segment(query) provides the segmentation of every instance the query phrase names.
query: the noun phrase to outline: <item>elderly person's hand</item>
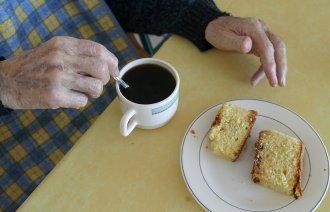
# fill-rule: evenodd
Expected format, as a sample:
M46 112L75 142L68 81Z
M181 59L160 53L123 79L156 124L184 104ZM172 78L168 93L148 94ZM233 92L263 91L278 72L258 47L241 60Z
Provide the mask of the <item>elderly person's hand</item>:
M223 16L211 21L206 28L205 35L206 40L215 47L221 50L227 50L236 51L242 53L252 53L259 57L261 62L261 66L251 78L251 83L254 87L266 74L266 76L271 86L285 86L287 70L286 48L285 45L281 39L273 33L270 30L261 20L253 18L243 18L227 16Z
M96 98L100 96L103 89L103 85L107 83L111 76L115 76L119 75L117 58L102 45L92 41L73 38L71 37L55 37L36 48L28 51L17 56L4 61L0 62L0 98L3 104L8 107L14 109L19 109L66 108L79 108L85 106L89 97Z

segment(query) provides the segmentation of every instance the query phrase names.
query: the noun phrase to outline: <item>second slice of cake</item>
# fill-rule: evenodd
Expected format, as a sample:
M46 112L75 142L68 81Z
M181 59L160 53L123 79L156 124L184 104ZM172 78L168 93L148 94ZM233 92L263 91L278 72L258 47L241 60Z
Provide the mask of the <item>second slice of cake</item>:
M257 114L257 112L253 110L247 110L231 104L225 103L221 107L216 116L215 120L209 133L209 138L211 142L211 146L213 153L222 157L229 160L234 161L238 158L249 136L255 121Z
M274 190L288 195L292 195L296 198L302 197L301 178L304 147L302 142L295 138L279 132L275 130L266 130L260 132L259 137L255 144L255 157L252 172L252 179L254 182L270 188Z

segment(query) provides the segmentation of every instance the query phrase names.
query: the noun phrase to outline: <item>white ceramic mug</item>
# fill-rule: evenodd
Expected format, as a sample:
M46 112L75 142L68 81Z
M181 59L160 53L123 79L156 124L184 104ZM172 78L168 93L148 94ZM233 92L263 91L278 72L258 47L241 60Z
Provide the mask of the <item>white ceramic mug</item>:
M175 88L171 94L167 97L161 101L151 104L138 104L127 99L121 92L119 88L120 84L116 83L116 88L118 95L122 112L124 113L120 123L120 131L123 136L128 136L134 129L136 127L144 129L153 129L158 128L166 124L174 115L178 107L180 79L178 74L176 70L173 66L166 62L158 59L152 58L142 58L129 63L122 69L119 76L122 77L126 72L130 70L134 67L139 66L143 64L152 64L157 65L165 69L170 72L175 79L176 83Z

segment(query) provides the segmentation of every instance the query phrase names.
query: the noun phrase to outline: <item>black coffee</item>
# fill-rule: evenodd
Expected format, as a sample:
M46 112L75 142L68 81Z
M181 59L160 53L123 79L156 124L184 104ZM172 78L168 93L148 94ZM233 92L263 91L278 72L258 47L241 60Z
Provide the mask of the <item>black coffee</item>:
M134 67L130 70L124 74L122 78L130 87L126 89L120 86L120 90L123 95L129 100L136 103L141 104L150 104L159 102L165 99L174 91L176 84L175 78L169 71L164 68L157 65L151 64L145 64Z

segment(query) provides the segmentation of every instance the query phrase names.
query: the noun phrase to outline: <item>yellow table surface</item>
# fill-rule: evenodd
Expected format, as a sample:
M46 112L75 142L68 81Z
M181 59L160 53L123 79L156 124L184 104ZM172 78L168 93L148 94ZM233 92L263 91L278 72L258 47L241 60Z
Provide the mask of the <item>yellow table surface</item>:
M176 115L166 126L155 130L145 130L137 129L128 137L122 137L119 132L119 123L122 116L117 99L110 105L94 124L21 206L19 211L199 211L203 210L193 198L187 188L182 178L179 159L181 142L187 128L197 115L207 108L217 103L232 99L243 98L261 99L273 102L289 108L304 117L319 133L329 150L330 144L330 132L329 128L330 108L330 0L307 1L295 0L287 1L228 0L216 2L221 8L237 16L262 18L286 43L287 47L289 69L286 88L271 88L265 80L256 87L249 86L249 78L259 66L259 60L251 55L244 55L213 50L203 53L199 52L192 43L175 35L165 43L155 57L168 61L177 68L181 78L180 102ZM327 211L330 207L330 198L328 194L317 211Z

